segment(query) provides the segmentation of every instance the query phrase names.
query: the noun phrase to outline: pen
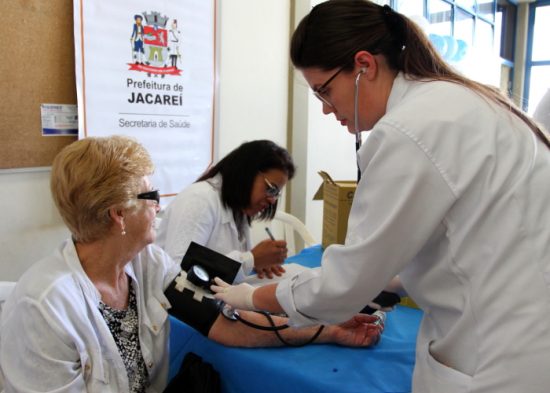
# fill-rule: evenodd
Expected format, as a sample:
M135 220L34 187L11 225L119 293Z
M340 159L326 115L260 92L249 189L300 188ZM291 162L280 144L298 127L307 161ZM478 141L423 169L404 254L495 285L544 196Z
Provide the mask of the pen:
M265 227L265 231L266 231L271 240L275 240L275 239L271 231L268 227Z

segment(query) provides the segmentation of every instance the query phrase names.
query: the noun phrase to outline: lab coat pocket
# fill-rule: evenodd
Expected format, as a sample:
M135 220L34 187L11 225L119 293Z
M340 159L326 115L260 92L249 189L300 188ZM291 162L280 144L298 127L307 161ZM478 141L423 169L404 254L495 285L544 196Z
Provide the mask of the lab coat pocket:
M426 393L467 393L471 391L472 381L472 377L457 370L447 366L441 363L432 356L427 346L418 360L424 364L417 364L414 379L414 391Z

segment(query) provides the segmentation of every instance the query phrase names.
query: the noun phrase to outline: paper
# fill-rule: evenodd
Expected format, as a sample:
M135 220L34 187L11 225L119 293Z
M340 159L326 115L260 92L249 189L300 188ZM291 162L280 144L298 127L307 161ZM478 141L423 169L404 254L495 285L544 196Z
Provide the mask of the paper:
M42 135L45 136L78 136L78 124L77 105L63 104L41 104Z

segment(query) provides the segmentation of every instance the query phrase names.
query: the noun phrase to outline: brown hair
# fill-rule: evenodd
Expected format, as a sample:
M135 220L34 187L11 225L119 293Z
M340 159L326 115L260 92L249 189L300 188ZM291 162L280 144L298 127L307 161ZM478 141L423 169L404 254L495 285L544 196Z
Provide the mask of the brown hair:
M221 198L223 205L231 209L240 233L246 219L250 225L251 218L243 215L242 210L249 206L254 180L258 174L274 169L280 170L286 174L289 181L293 178L295 171L295 166L289 152L284 148L269 140L254 140L242 144L229 153L196 181L203 181L220 174L222 178ZM259 214L258 220L270 220L274 217L278 203L278 199L274 204L270 205Z
M52 167L50 185L54 201L64 221L76 241L89 242L102 238L113 225L108 211L112 207L134 209L137 203L136 196L140 191L143 177L152 174L154 167L146 148L133 139L121 136L110 137L86 138L75 142L67 146L55 157Z
M441 80L463 85L496 104L507 109L526 123L533 132L550 148L550 136L510 100L496 88L476 82L457 73L443 60L419 26L405 16L394 11L388 6L381 6L366 0L330 0L316 6L300 22L291 39L290 57L296 68L317 67L326 71L343 66L347 72L353 69L353 57L359 50L366 50L373 54L383 55L391 69L403 72L410 79L428 81Z

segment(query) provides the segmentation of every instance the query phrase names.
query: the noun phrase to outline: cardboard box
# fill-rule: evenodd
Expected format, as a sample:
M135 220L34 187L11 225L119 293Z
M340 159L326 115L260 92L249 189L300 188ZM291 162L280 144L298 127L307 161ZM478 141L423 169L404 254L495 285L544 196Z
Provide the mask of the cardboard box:
M323 178L323 182L313 198L315 200L323 200L323 214L322 245L324 249L331 244L344 244L347 231L348 218L357 184L356 181L334 181L325 171L320 171L319 174Z

